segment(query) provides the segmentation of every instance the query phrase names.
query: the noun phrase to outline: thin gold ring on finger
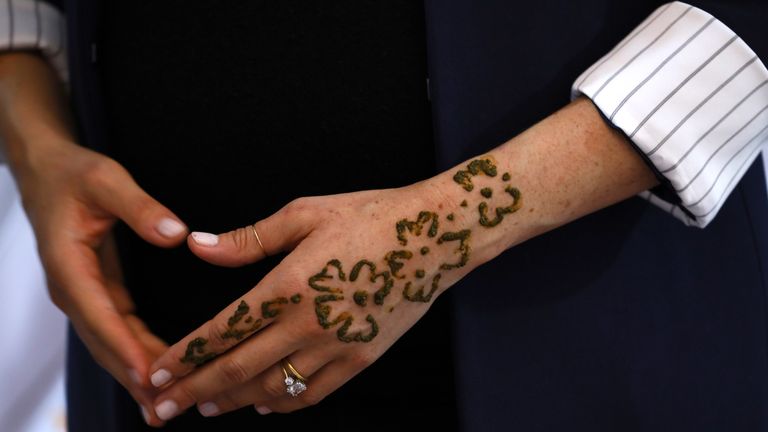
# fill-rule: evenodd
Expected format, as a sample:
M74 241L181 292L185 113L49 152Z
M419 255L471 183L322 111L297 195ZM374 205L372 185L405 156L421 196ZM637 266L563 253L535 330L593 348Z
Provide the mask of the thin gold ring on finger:
M306 383L307 381L286 358L281 361L281 366L284 376L284 382L286 386L286 392L291 396L295 397L307 390L308 387Z
M253 233L259 246L263 252L265 256L269 256L268 255L265 249L258 233L255 227L255 224L251 224L253 225L250 225L251 230Z

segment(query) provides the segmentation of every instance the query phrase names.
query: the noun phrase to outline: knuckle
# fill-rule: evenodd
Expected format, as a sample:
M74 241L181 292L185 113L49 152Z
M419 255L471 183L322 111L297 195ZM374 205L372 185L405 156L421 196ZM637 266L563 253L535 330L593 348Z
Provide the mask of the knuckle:
M267 399L272 399L282 397L286 395L285 391L285 387L282 379L278 380L265 380L262 384L264 392L267 396Z
M120 173L122 168L117 162L110 158L106 157L99 157L91 160L83 169L82 176L85 183L98 188L102 188L111 186L113 177L116 173Z
M241 384L248 380L250 376L247 370L240 361L230 356L221 360L218 364L219 373L228 384Z
M243 253L249 251L251 247L251 243L253 234L251 232L249 228L243 227L231 232L231 236L232 242L236 251Z
M361 370L366 368L375 362L376 358L373 354L366 351L357 351L350 354L349 360L352 366L356 370Z

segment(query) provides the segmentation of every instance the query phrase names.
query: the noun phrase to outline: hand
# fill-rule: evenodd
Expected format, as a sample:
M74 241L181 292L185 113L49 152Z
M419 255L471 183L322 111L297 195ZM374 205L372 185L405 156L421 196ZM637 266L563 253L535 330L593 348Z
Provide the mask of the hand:
M202 259L221 266L240 266L283 251L293 251L253 289L175 345L152 365L152 383L166 388L156 399L156 414L165 421L196 404L203 415L216 415L252 404L260 413L289 412L317 403L376 360L427 311L432 301L469 271L500 251L492 240L498 227L522 206L522 195L512 184L509 174L498 172L491 157L473 161L452 178L442 178L405 188L300 199L254 225L262 246L250 226L221 235L193 232L188 241L191 250ZM280 360L288 359L307 380L307 389L296 397L288 396Z
M16 167L24 204L36 234L39 252L47 275L51 299L68 316L77 332L97 362L117 379L145 409L148 423L158 426L163 424L149 409L156 392L147 380L150 363L167 348L166 344L150 332L140 319L133 314L134 307L129 294L123 286L119 263L110 232L116 221L122 219L145 240L157 246L170 247L178 244L185 238L186 228L172 213L149 196L136 184L124 168L109 158L71 143L57 143L50 146L45 158L34 166Z

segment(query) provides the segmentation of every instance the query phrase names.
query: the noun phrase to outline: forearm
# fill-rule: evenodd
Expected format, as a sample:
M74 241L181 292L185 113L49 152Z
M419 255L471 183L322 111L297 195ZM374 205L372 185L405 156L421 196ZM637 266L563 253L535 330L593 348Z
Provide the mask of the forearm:
M47 159L63 146L74 143L69 112L62 86L55 73L45 60L33 53L13 52L0 55L0 130L9 162L17 177L22 176L31 169L39 165L43 159Z
M621 134L610 128L588 99L579 99L504 144L484 155L469 160L437 176L425 183L437 192L444 214L454 213L458 227L472 231L471 254L467 268L471 269L489 260L510 247L590 213L630 197L657 184L657 180L651 170ZM474 160L481 160L489 156L496 166L495 177L482 174L470 176L473 190L469 191L457 181L456 173L467 169L467 164ZM496 209L511 205L516 201L506 189L516 189L519 193L519 203L510 212L497 216ZM487 205L486 216L483 225L480 206L484 201ZM481 192L485 186L491 189L491 198L482 197Z

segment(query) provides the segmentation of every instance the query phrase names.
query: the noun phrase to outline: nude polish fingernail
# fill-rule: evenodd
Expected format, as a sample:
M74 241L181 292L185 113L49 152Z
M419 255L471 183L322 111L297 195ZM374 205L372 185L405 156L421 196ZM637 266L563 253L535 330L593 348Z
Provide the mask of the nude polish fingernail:
M261 407L257 407L256 410L259 414L264 415L270 414L272 411L268 408L264 406L259 406Z
M150 423L150 415L147 409L142 405L140 405L140 408L142 416L146 424L147 422L148 426Z
M211 402L207 402L198 406L199 411L203 416L208 417L213 416L219 413L219 408L215 403Z
M172 377L171 373L165 369L159 369L151 375L150 379L152 384L156 387L160 387L170 381Z
M169 218L162 218L156 226L158 232L165 237L175 237L183 233L187 229L184 225L177 221L173 219Z
M167 400L160 403L155 406L155 411L157 415L160 419L165 421L169 420L175 416L178 410L178 404L172 400Z
M128 372L129 378L130 376L131 381L138 385L142 386L142 381L141 376L136 369L129 369Z
M209 247L216 246L218 243L219 239L218 235L208 233L200 232L191 233L192 238L196 244Z

